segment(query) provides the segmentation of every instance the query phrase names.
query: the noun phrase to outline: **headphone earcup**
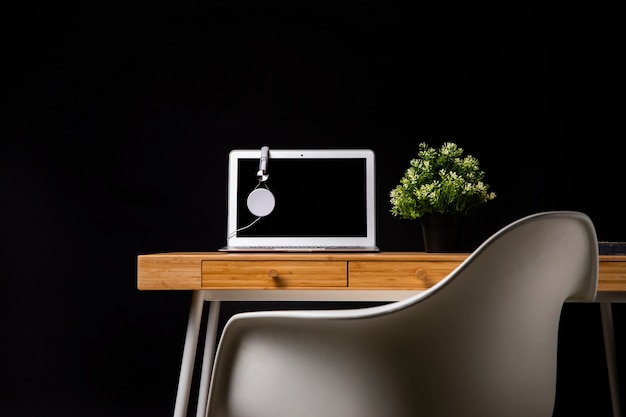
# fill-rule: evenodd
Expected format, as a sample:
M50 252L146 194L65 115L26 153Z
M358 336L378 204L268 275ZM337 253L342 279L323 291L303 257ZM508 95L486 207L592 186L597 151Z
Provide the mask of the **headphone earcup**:
M256 216L261 217L267 216L269 214L273 211L275 204L275 198L273 194L266 188L257 188L250 193L247 199L247 206L250 212Z

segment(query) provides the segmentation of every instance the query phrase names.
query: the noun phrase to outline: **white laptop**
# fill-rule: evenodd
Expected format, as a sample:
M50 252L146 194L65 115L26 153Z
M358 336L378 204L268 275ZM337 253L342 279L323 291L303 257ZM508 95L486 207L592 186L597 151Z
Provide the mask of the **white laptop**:
M358 251L373 252L378 251L376 244L375 203L375 164L373 151L366 149L306 149L302 150L284 149L271 149L265 146L256 150L233 150L229 155L228 188L227 243L220 251L300 251L304 252L321 251Z

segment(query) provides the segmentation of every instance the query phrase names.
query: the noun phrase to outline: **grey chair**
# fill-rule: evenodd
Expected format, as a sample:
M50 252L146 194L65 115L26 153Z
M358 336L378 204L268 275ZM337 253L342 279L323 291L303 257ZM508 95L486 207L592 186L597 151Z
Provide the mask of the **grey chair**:
M595 229L589 217L580 212L556 211L535 214L518 220L498 231L473 252L461 265L433 287L402 301L366 308L331 311L278 311L239 313L228 320L217 349L210 386L207 416L215 417L551 417L555 400L558 328L564 301L592 301L596 295L598 271L598 247Z

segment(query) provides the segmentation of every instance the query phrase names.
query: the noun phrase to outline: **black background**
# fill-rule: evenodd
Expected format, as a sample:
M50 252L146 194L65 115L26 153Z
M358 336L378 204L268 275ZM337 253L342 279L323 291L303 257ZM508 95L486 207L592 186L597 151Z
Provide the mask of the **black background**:
M396 185L421 140L437 145L451 139L480 160L497 198L464 221L462 245L468 251L505 224L531 212L558 209L583 210L594 220L600 240L626 240L623 204L624 143L620 60L624 48L618 36L617 12L609 2L413 2L345 1L264 2L216 1L164 5L135 2L53 2L2 7L2 118L0 138L2 276L0 285L2 414L9 416L168 416L172 413L190 298L189 292L141 292L136 289L136 255L167 251L214 251L225 243L227 154L233 148L322 148L363 147L375 150L377 161L378 246L383 250L422 250L419 224L390 216L387 193ZM611 416L598 304L567 304L563 313L556 415ZM624 380L624 311L623 304L613 305L621 373ZM236 303L224 306L222 322L232 311L273 306Z

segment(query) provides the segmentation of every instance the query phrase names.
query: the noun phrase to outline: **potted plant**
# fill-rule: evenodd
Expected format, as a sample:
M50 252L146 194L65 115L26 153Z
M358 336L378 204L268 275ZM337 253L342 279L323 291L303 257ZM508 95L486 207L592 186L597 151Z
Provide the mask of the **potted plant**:
M398 185L390 191L391 211L392 215L405 219L421 219L426 252L443 252L456 250L458 235L458 227L461 217L474 212L477 208L496 197L495 193L489 191L489 186L483 182L485 174L480 168L478 159L470 155L463 155L464 150L454 143L445 141L439 148L432 147L423 141L418 147L417 158L412 159ZM444 231L431 232L431 225Z

